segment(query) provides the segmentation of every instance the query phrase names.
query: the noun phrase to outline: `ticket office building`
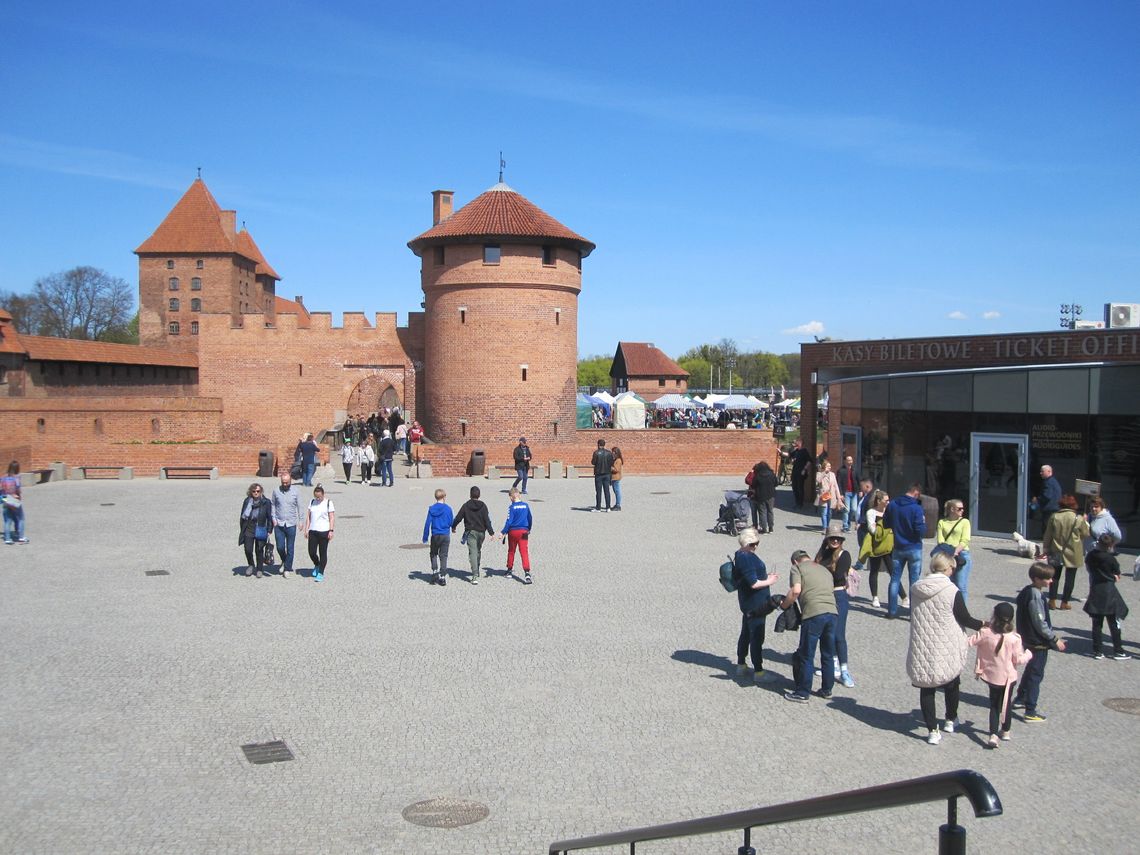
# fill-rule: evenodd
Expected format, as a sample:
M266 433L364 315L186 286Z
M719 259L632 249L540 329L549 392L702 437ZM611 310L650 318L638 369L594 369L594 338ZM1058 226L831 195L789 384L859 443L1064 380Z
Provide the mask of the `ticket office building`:
M826 447L836 469L848 452L855 457L858 470L895 496L917 481L942 503L951 498L964 499L974 532L1002 538L1017 530L1039 539L1042 526L1029 501L1041 491L1040 466L1051 464L1064 492L1077 494L1083 510L1088 491L1098 490L1122 529L1125 547L1140 547L1140 330L1106 330L881 342L833 342L802 346L804 389L829 398ZM805 397L802 413L807 422L817 409ZM805 439L816 434L810 425L802 433Z

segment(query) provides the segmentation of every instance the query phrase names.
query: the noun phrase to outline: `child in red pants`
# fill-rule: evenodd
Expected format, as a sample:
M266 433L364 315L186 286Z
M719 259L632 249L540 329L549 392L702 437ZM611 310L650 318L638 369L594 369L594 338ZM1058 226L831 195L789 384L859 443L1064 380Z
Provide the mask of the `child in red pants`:
M512 488L509 492L511 503L502 532L502 541L508 544L507 567L507 574L512 575L516 549L520 552L524 573L524 584L532 584L530 561L528 544L529 534L532 527L532 515L528 504L520 499L521 494L517 488Z

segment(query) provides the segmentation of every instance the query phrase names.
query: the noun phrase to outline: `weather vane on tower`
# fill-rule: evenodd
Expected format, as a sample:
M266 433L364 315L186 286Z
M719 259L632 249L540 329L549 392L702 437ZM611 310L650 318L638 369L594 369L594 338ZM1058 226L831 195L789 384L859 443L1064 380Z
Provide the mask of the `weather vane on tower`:
M503 183L504 171L506 166L506 162L503 158L503 154L500 150L499 157L499 183Z

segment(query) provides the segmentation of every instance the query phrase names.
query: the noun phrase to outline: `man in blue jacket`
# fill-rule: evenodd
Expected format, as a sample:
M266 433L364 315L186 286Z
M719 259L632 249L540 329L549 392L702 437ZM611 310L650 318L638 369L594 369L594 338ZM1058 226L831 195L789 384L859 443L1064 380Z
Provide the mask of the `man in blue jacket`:
M913 483L904 495L893 499L888 505L883 518L883 525L893 530L894 538L887 618L892 619L897 618L899 606L899 593L904 564L908 566L910 587L919 580L922 574L922 540L927 526L920 499L921 484Z
M431 583L446 586L447 563L450 541L451 527L454 521L453 512L445 502L446 494L443 489L437 489L434 494L436 502L429 507L423 531L423 542L428 543L430 534L430 557L432 572Z

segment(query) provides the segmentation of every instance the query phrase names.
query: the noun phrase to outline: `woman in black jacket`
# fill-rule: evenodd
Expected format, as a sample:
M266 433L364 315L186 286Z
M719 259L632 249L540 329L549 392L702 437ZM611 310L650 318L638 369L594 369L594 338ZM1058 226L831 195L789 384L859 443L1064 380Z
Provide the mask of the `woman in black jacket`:
M1099 536L1096 547L1086 556L1086 567L1089 573L1090 589L1083 609L1092 619L1093 656L1097 659L1105 659L1102 647L1102 632L1104 621L1107 616L1113 645L1113 659L1126 660L1132 657L1123 650L1120 621L1128 615L1128 608L1116 586L1120 576L1119 562L1113 552L1116 541L1112 534L1104 533Z
M244 501L239 519L239 545L243 546L247 562L246 576L255 575L259 578L263 576L263 569L265 553L265 546L272 528L272 504L264 495L260 484L252 483L247 491L247 497Z
M774 529L774 503L777 480L776 475L767 462L761 461L752 468L749 484L749 497L752 508L752 523L760 534L772 533Z

